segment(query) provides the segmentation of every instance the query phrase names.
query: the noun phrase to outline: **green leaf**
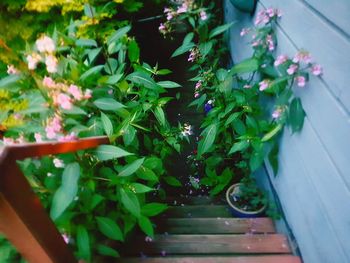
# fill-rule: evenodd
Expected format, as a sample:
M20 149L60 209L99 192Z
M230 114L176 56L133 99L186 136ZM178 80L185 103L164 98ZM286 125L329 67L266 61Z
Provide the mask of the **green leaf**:
M55 220L62 214L73 201L76 196L78 189L78 182L80 175L80 167L78 163L69 163L65 168L62 175L62 183L55 193L53 197L50 213L51 219Z
M124 131L123 135L123 139L126 146L127 146L131 145L135 138L136 134L136 130L133 126L129 125Z
M91 47L91 46L93 47L97 47L97 42L95 40L89 39L77 39L75 43L77 45L75 46Z
M108 145L100 145L96 150L96 154L97 156L100 161L104 161L122 157L126 156L133 155L133 154L126 151L116 146Z
M156 118L161 126L166 126L166 121L164 112L162 108L158 106L157 106L154 111L154 114Z
M142 159L138 159L131 163L123 167L123 169L119 172L118 176L123 177L129 176L136 172L140 167L143 163L145 159L146 158L140 158Z
M85 260L90 261L91 256L90 243L89 235L85 227L81 225L80 224L77 228L77 241L78 253L80 258Z
M111 136L113 133L113 125L111 121L107 115L102 112L101 113L101 119L103 127L107 135L107 136Z
M194 37L194 33L192 32L189 33L184 37L182 45L184 45L188 44L192 41Z
M199 157L203 155L205 153L209 151L213 144L215 140L217 131L217 124L215 123L210 125L203 131L204 137L205 138L201 139L198 145L198 155Z
M100 73L100 72L104 67L103 65L100 65L93 67L88 70L85 72L80 76L80 80L83 81L87 79L87 78L96 74Z
M127 191L123 190L125 189L120 189L121 199L121 201L125 208L127 210L133 215L138 218L140 217L140 205L137 197L134 193Z
M232 114L231 114L227 120L226 119L225 126L226 126L230 124L234 121L239 117L241 113L240 112L236 112Z
M93 18L96 14L95 12L95 8L90 5L91 4L85 3L84 6L84 15L90 18Z
M5 77L0 80L0 88L4 88L12 85L16 83L21 77L20 75L14 74L12 75L10 75Z
M179 187L183 186L182 185L180 181L176 178L173 176L165 176L164 178L163 176L164 181L168 184L172 186Z
M99 230L107 237L111 239L119 241L123 241L124 239L122 232L120 228L112 219L105 217L96 217L96 219L98 226Z
M138 223L142 231L148 236L152 238L154 238L154 232L153 227L151 222L148 218L144 216L140 216Z
M131 26L129 25L128 25L124 27L119 29L112 34L107 41L108 46L109 45L114 42L115 42L125 35L131 30Z
M249 165L252 172L256 171L262 164L264 160L264 155L262 151L262 150L258 151L254 151L249 161Z
M175 82L171 81L161 81L156 83L158 84L158 85L164 88L177 88L182 87L181 85Z
M217 27L212 30L209 35L209 38L212 38L224 32L230 28L234 23L235 22L230 22L232 23L225 24Z
M128 55L130 62L137 62L139 59L140 54L140 50L138 45L136 41L134 40L133 40L129 43L128 50Z
M102 110L111 111L115 111L121 108L122 108L126 107L122 104L111 98L100 98L102 99L98 99L93 102L95 105L97 107Z
M155 216L163 212L168 209L168 206L166 204L158 203L147 203L149 204L145 204L141 209L141 211L142 215L150 217L153 216Z
M92 49L88 52L87 56L88 55L90 65L92 63L93 63L99 54L101 52L102 48L94 48L96 49Z
M134 192L137 193L145 193L150 192L156 190L145 185L138 183L131 183L130 185Z
M250 58L245 60L233 66L231 70L230 71L231 74L250 73L251 72L257 71L259 67L259 63L257 59L253 58Z
M159 180L156 174L150 169L146 167L142 166L137 172L137 176L142 179L145 180L149 181L153 181L158 182Z
M156 75L167 75L171 73L172 73L172 71L168 69L160 69L162 70L158 70L156 73Z
M87 112L82 109L81 108L74 105L73 105L71 109L67 110L69 109L64 109L61 111L65 114L78 115L87 115ZM42 107L40 108L44 108L44 109L46 108ZM34 113L33 111L30 113Z
M187 52L195 46L196 45L192 42L184 44L175 50L171 57L173 58L174 57L178 56Z
M204 57L210 52L213 46L213 42L211 41L209 42L207 42L200 44L199 48L200 52L200 54Z
M120 257L119 252L114 249L110 247L103 245L99 244L98 246L97 244L97 250L99 254L106 256L116 257L116 258Z
M145 87L146 88L153 90L157 90L159 86L156 83L152 78L143 72L142 72L137 71L130 74L126 77L126 79L134 83Z
M288 121L291 126L293 134L294 132L298 132L302 129L304 121L305 113L304 108L303 110L302 104L300 98L294 98L291 103L289 111L289 114Z
M265 134L261 140L263 142L265 142L269 140L277 134L279 133L279 132L283 127L283 125L281 124L276 125L271 131L270 131L266 134Z
M249 142L246 140L242 140L244 141L237 142L232 146L228 154L232 154L238 151L242 151L244 150L249 146Z

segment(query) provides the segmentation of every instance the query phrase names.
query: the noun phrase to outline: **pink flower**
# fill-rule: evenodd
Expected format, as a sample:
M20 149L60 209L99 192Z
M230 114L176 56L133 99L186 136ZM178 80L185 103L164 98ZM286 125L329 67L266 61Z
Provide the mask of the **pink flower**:
M15 144L15 140L11 138L3 137L3 143L6 145L10 145Z
M43 36L37 40L36 41L36 46L39 52L44 52L51 53L55 51L55 45L54 41L50 38L46 36Z
M200 12L200 19L203 21L207 20L208 17L206 12L204 10Z
M163 34L165 34L167 30L166 26L164 25L166 24L161 23L159 27L159 31Z
M201 95L197 92L194 93L194 98L197 98Z
M253 47L259 46L261 43L261 42L259 39L258 41L254 41L251 45Z
M7 74L11 75L15 75L21 73L13 66L15 65L7 65Z
M49 88L54 88L56 84L52 78L51 77L47 77L45 76L43 80L43 85Z
M249 89L253 86L249 85L244 85L243 88L248 89Z
M316 64L314 65L313 65L311 69L311 73L316 76L318 76L322 74L323 73L323 69L322 69L321 65Z
M202 81L198 81L195 86L195 90L197 90L201 88L202 86Z
M79 101L83 98L83 95L81 91L78 87L78 86L72 84L72 85L69 86L68 91L74 98L75 99Z
M283 113L283 110L281 108L277 108L272 114L272 118L275 119L279 119L280 118L282 113Z
M60 117L56 116L55 117L48 121L48 123L45 129L47 139L54 139L57 135L58 132L61 132L62 128L61 120Z
M242 37L248 34L250 30L249 28L243 28L240 33L241 38Z
M54 157L53 162L55 167L58 168L63 168L65 166L63 161L61 159L55 158Z
M284 63L288 60L288 56L284 55L279 55L281 56L278 56L274 63L274 66L278 66Z
M68 244L70 240L69 236L66 234L62 234L62 237L65 243Z
M61 108L66 109L68 110L72 108L72 104L71 99L68 95L64 93L60 93L57 97L54 98L55 103L58 104Z
M88 89L87 88L84 94L84 99L90 99L92 96L92 90Z
M42 142L42 137L40 133L35 133L34 135L35 141L39 143Z
M188 10L188 5L185 1L181 6L181 7L178 8L177 13L177 14L186 13Z
M197 59L198 55L198 54L197 50L193 49L192 48L189 56L188 59L189 62L193 62Z
M151 237L147 236L145 238L146 243L147 242L152 242L153 240Z
M294 56L293 61L295 63L301 62L305 62L307 64L312 62L312 58L309 52L301 51L299 52Z
M306 84L306 78L303 76L298 76L294 79L297 81L297 86L302 87L304 87Z
M73 132L69 134L64 136L59 137L58 140L60 142L67 142L77 140L77 137L75 133Z
M275 10L274 9L270 7L270 8L267 9L266 12L267 15L272 18L275 14Z
M289 75L293 75L297 70L298 69L298 65L294 64L291 64L287 70L287 72Z
M28 68L29 70L33 70L36 69L37 65L40 61L41 60L41 56L39 54L35 53L34 53L30 55L29 54L26 58L28 63Z
M52 55L48 55L47 57L46 55L45 61L46 67L48 72L51 73L56 73L57 71L57 66L58 62L56 57Z
M271 35L267 35L266 39L266 43L267 41L269 51L273 51L275 48L273 40Z
M269 81L268 80L264 80L260 82L259 85L259 90L262 91L268 88L269 86Z

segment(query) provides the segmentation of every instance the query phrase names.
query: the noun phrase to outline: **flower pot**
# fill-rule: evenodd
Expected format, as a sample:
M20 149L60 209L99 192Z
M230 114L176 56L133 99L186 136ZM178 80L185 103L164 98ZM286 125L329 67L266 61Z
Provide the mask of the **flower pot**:
M234 194L239 195L239 188L242 184L240 182L229 187L226 192L226 200L230 207L230 210L233 216L236 217L246 218L251 217L258 217L263 215L265 210L266 210L267 205L266 204L257 210L251 211L247 211L240 208L235 205L232 196Z
M257 0L230 0L231 4L236 7L240 11L248 13L253 14L256 8L257 2Z

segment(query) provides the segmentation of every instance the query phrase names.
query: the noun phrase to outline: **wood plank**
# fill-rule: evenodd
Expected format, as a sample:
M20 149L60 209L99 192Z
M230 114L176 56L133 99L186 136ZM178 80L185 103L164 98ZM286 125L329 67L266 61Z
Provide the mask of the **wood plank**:
M170 196L166 198L165 202L169 204L170 205L177 206L181 206L182 204L189 205L208 205L221 204L225 204L226 202L224 198L205 196L180 196L176 197L172 196Z
M253 218L249 219L231 218L170 218L165 220L158 222L157 227L157 231L165 231L170 234L228 234L251 233L275 233L275 228L272 220L268 218Z
M171 217L176 218L181 217L186 218L199 217L203 218L208 217L208 218L219 217L232 217L232 215L229 210L229 207L225 205L194 205L196 206L188 205L183 205L185 206L180 206L170 207L163 215L163 217Z
M183 254L187 255L192 254L224 254L247 253L251 254L264 253L290 253L291 251L286 238L284 235L276 234L257 234L253 235L249 234L250 235L156 235L152 242L146 242L144 237L139 237L132 241L133 246L126 247L123 251L127 255L139 255L141 252L146 255L150 255L153 254L158 255L165 251L168 255Z
M271 256L248 256L226 257L221 257L223 256L217 257L164 257L146 258L140 259L142 258L122 258L116 261L116 263L140 263L138 262L147 263L301 263L300 258L296 256L286 255L275 255Z

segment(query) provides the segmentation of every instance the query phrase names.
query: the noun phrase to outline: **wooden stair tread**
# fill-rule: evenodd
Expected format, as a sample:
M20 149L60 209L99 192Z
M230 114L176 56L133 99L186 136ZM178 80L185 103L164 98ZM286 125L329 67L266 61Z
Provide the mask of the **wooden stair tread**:
M167 203L173 206L181 206L181 204L188 205L206 205L223 204L226 202L217 197L203 196L170 196L165 199L166 204Z
M181 254L228 254L247 253L251 254L264 253L291 253L291 251L286 238L284 235L276 234L232 235L179 235L155 235L153 242L146 242L144 237L137 238L130 243L134 245L125 248L125 252L129 255L141 252L147 255L154 254L158 255L163 251L170 255ZM138 252L136 248L140 249Z
M195 217L203 218L232 217L232 214L231 214L228 206L224 205L185 205L183 206L174 206L169 208L162 216L168 218L197 218Z
M273 222L270 218L252 218L248 219L236 218L170 218L158 221L157 222L157 231L164 232L171 234L225 234L260 233L275 233L275 228Z
M117 260L117 263L177 263L301 263L300 258L296 256L286 255L273 255L271 256L237 256L225 257L219 256L221 257L165 257L143 258L124 258Z

